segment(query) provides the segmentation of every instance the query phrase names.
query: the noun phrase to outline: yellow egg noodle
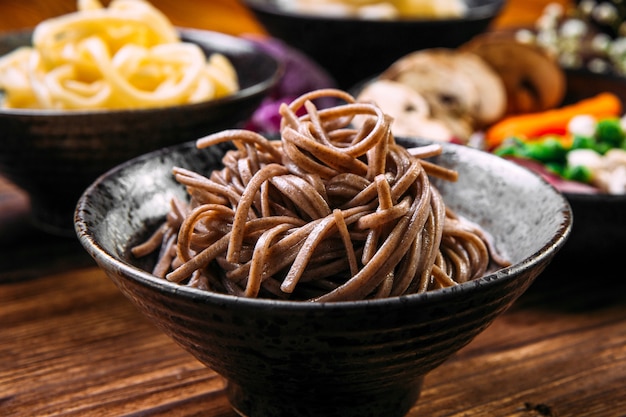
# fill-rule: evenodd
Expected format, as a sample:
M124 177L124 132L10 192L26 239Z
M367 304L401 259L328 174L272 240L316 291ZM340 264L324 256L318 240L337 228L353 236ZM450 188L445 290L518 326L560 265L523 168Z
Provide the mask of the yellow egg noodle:
M3 107L13 108L74 109L112 109L157 107L193 103L226 96L239 89L236 71L224 55L215 53L207 58L199 45L181 41L176 29L163 14L145 0L113 0L106 9L98 0L78 0L76 12L46 20L37 25L32 36L32 46L22 47L0 58L0 90L4 91Z
M283 9L300 13L322 15L338 17L348 17L377 20L388 20L408 18L431 19L459 18L467 14L468 6L464 0L275 0L277 5Z
M454 285L483 276L491 266L508 264L493 250L483 230L448 209L428 176L456 180L458 173L425 160L441 152L440 144L407 149L397 144L390 130L391 119L374 104L358 102L346 92L322 88L281 106L281 140L271 141L253 131L227 130L199 139L196 144L200 149L224 142L232 142L236 147L226 152L222 160L224 167L206 175L178 167L173 168L175 179L186 187L190 201L173 200L166 220L150 238L131 249L137 258L158 253L154 274L170 281L217 292L243 296L318 301L334 301L376 298L416 293ZM319 110L313 102L321 97L332 97L346 103ZM356 116L367 117L367 122L355 129L350 122Z

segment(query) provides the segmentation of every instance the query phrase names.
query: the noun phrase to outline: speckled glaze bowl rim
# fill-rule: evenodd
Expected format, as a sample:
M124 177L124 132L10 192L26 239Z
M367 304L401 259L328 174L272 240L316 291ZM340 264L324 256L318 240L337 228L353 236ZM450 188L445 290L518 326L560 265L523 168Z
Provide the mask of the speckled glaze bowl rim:
M273 74L262 81L238 90L234 93L220 98L185 104L126 109L94 109L86 110L34 109L12 108L0 107L0 115L5 117L13 115L23 117L56 117L60 119L68 119L86 117L108 117L120 115L138 115L167 112L174 108L180 110L189 109L189 110L218 107L225 103L236 102L259 94L277 84L284 71L284 64L257 46L251 40L214 31L192 28L176 27L183 41L189 36L201 37L206 35L212 39L221 39L228 42L237 43L240 47L245 47L275 62L276 68ZM1 33L0 38L15 36L32 32L32 29L21 30Z
M573 215L571 207L564 195L542 178L528 170L528 173L534 176L557 196L561 198L561 211L563 219L556 233L537 251L511 266L499 269L480 278L450 287L420 293L376 299L352 301L315 302L242 297L203 290L185 286L156 277L144 270L114 257L96 242L83 220L82 212L91 210L85 206L90 194L111 175L142 160L149 159L176 146L144 154L125 162L104 173L87 188L78 200L74 217L75 231L82 245L99 265L156 290L168 293L173 296L206 303L214 303L236 307L250 307L263 310L274 310L279 309L295 311L324 309L343 310L375 308L394 305L403 305L436 302L458 292L473 293L483 287L488 287L512 279L534 266L548 261L563 247L572 231ZM453 149L465 148L472 152L481 152L461 145L445 144ZM514 164L513 162L503 161L507 164ZM498 158L495 154L488 157Z
M349 17L342 17L327 15L321 15L301 13L294 11L287 10L278 6L271 0L244 0L243 3L254 11L261 12L279 17L282 16L288 18L320 22L332 21L354 23L364 23L381 27L391 27L400 25L409 26L417 24L432 25L452 24L467 21L475 21L493 18L498 15L505 5L506 0L494 0L487 4L482 5L469 8L467 15L457 18L442 18L438 19L418 18L406 18L390 20L369 19L365 19Z

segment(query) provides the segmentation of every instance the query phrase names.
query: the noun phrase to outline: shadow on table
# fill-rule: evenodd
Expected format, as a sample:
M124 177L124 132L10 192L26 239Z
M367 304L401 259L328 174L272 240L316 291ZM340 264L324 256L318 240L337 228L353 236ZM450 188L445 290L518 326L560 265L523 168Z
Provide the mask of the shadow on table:
M623 248L616 248L600 253L591 251L587 254L578 252L565 252L557 254L552 262L527 291L516 303L516 308L536 307L573 313L626 305L626 283L624 265L624 257L626 253Z
M95 263L82 247L76 237L63 237L50 234L35 227L30 219L30 204L28 196L22 190L0 177L0 283L13 282L94 265Z

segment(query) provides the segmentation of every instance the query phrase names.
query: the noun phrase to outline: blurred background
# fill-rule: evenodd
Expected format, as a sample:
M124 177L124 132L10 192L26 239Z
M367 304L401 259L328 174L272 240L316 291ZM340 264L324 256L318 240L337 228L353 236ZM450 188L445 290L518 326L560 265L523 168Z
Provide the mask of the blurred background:
M268 35L263 27L240 0L152 0L151 3L168 17L175 26L212 30L233 35L253 34ZM0 0L0 33L34 27L43 20L53 17L75 12L77 8L77 0ZM508 0L500 14L493 22L493 29L516 27L526 27L534 23L548 4L552 3L569 4L567 0ZM15 221L16 217L23 218L23 213L28 210L28 198L0 175L0 224L10 223L19 227L20 222ZM101 0L103 5L108 5L111 0Z
M265 33L262 27L238 0L151 0L152 4L166 15L176 25L204 29L208 29L233 34L253 33L260 34ZM43 19L76 11L76 0L0 0L0 30L5 31L29 27L33 27ZM544 7L550 3L570 4L565 0L509 0L501 14L493 24L497 27L522 26L532 24L540 15ZM101 1L106 5L110 1Z

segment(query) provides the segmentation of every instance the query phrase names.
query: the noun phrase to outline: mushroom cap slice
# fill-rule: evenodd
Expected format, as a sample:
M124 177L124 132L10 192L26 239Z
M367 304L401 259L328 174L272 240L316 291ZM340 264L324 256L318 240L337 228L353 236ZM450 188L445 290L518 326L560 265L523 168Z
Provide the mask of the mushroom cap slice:
M516 114L542 111L559 106L565 96L566 88L566 78L564 72L553 57L536 45L522 43L509 36L496 34L480 35L460 48L464 51L469 51L479 56L495 70L504 82L507 94L507 114Z
M452 49L442 48L434 48L413 52L399 59L381 74L380 78L393 80L407 85L424 96L431 106L435 118L447 119L452 118L467 119L468 123L474 128L492 123L502 117L506 109L506 91L503 83L498 74L478 56Z
M357 97L358 101L374 102L388 115L394 118L391 127L394 136L419 137L440 141L450 141L454 136L449 128L441 121L432 119L429 105L423 96L404 84L389 80L374 80L366 85ZM362 116L358 116L353 120L353 124L358 127L362 125L363 121Z

